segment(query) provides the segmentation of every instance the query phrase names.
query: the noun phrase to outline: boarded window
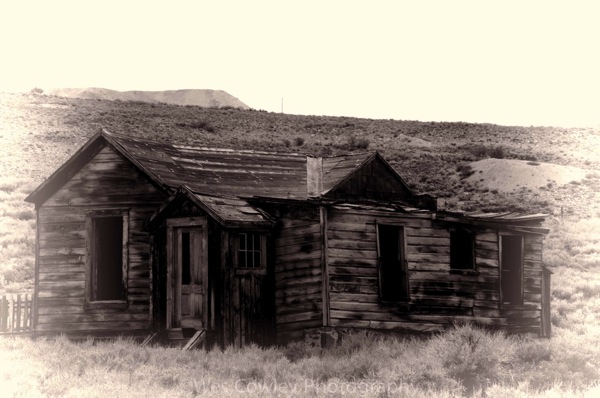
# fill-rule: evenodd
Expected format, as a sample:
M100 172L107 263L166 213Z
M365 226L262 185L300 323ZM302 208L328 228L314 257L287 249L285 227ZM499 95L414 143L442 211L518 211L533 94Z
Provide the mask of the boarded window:
M474 253L474 235L469 231L462 229L455 229L450 231L450 267L454 270L471 270L475 268Z
M407 267L405 259L404 231L401 226L383 225L379 224L377 229L378 235L378 253L379 257L378 261L379 273L379 291L381 300L390 302L404 300L408 300L409 296L409 291Z
M523 304L523 237L516 235L501 235L501 286L502 302L506 304Z
M265 247L265 236L259 233L250 232L238 233L237 264L238 268L261 268L265 266L266 258Z
M124 281L124 224L122 215L112 216L100 216L91 218L91 240L92 244L91 249L91 257L90 272L91 276L90 285L90 301L124 300L126 297L126 291Z

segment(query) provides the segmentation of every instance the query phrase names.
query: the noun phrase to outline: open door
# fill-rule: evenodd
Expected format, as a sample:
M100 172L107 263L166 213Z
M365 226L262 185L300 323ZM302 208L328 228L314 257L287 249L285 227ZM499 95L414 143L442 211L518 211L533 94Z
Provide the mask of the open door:
M208 323L207 287L208 281L208 250L206 224L206 220L192 219L176 219L168 221L168 246L170 250L168 267L167 296L167 328L193 328L198 330L207 329Z

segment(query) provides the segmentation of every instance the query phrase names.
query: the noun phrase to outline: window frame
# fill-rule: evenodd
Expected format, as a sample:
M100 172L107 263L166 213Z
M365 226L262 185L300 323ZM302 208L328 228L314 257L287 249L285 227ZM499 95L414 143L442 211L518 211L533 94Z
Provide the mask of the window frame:
M450 248L450 262L449 266L452 273L463 273L468 274L477 271L476 258L476 233L472 230L467 228L461 227L449 228ZM453 236L456 236L456 234L463 234L469 238L470 267L457 268L453 267L454 263L453 246Z
M237 275L250 274L256 274L265 275L267 271L267 234L265 231L255 230L238 230L233 233L232 249L233 264ZM260 267L252 267L240 266L239 260L240 260L239 254L241 250L240 240L242 233L246 235L251 234L258 236L260 240L259 246L260 250ZM256 252L256 250L249 251L244 249L245 252Z
M378 294L379 302L383 304L396 304L407 303L411 301L410 286L410 282L409 269L407 257L407 246L406 225L392 222L376 222L375 224L377 245L377 260L378 282ZM384 297L384 293L382 280L383 266L381 248L381 235L380 228L380 226L398 228L398 247L401 257L400 261L402 269L401 271L404 275L404 280L399 282L404 284L404 290L406 294L396 299L391 300L387 297Z
M129 246L129 209L105 209L88 211L86 214L86 250L85 297L85 307L92 308L98 307L105 308L126 309L128 305L128 280L129 258L128 252ZM94 273L97 268L97 258L95 254L96 247L95 224L95 220L99 218L108 218L110 217L121 217L122 221L122 242L121 265L121 281L124 292L124 298L120 299L96 299L96 294L97 286L94 286L95 279L93 277Z

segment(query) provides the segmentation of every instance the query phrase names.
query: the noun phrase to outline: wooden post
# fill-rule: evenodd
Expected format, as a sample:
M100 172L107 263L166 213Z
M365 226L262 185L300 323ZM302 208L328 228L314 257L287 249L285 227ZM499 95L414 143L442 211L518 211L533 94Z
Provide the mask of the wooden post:
M328 253L328 221L327 208L324 206L320 206L320 215L321 237L321 268L322 290L322 302L323 326L330 326L330 308L329 285Z
M16 316L16 321L13 328L14 331L20 331L21 329L21 305L22 303L21 298L21 294L17 295L17 300L16 305L14 309L13 316Z
M552 272L543 266L542 277L542 301L540 333L540 337L551 337L551 304L550 306L551 298L551 278Z
M7 331L8 329L8 319L9 309L8 302L6 298L6 296L2 296L2 298L0 302L0 331Z

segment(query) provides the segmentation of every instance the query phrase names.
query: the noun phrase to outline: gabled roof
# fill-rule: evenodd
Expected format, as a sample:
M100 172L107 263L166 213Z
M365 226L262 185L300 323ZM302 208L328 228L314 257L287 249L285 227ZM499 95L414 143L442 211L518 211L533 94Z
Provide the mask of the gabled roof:
M78 171L105 145L109 145L131 162L158 187L167 194L171 194L184 184L190 192L214 197L245 198L257 197L304 200L308 198L306 156L294 153L281 153L247 150L237 150L187 146L158 142L115 134L102 131L94 136L64 164L33 192L25 200L39 205L46 200ZM323 162L323 189L326 193L349 176L369 159L376 155L375 151L325 158Z
M274 221L270 219L267 215L253 207L245 200L237 198L216 197L194 193L187 186L180 186L178 190L168 199L164 205L159 208L151 218L148 227L151 229L173 210L179 207L182 201L186 200L206 213L213 219L224 227L229 228L243 227L246 228L268 228L274 226Z

